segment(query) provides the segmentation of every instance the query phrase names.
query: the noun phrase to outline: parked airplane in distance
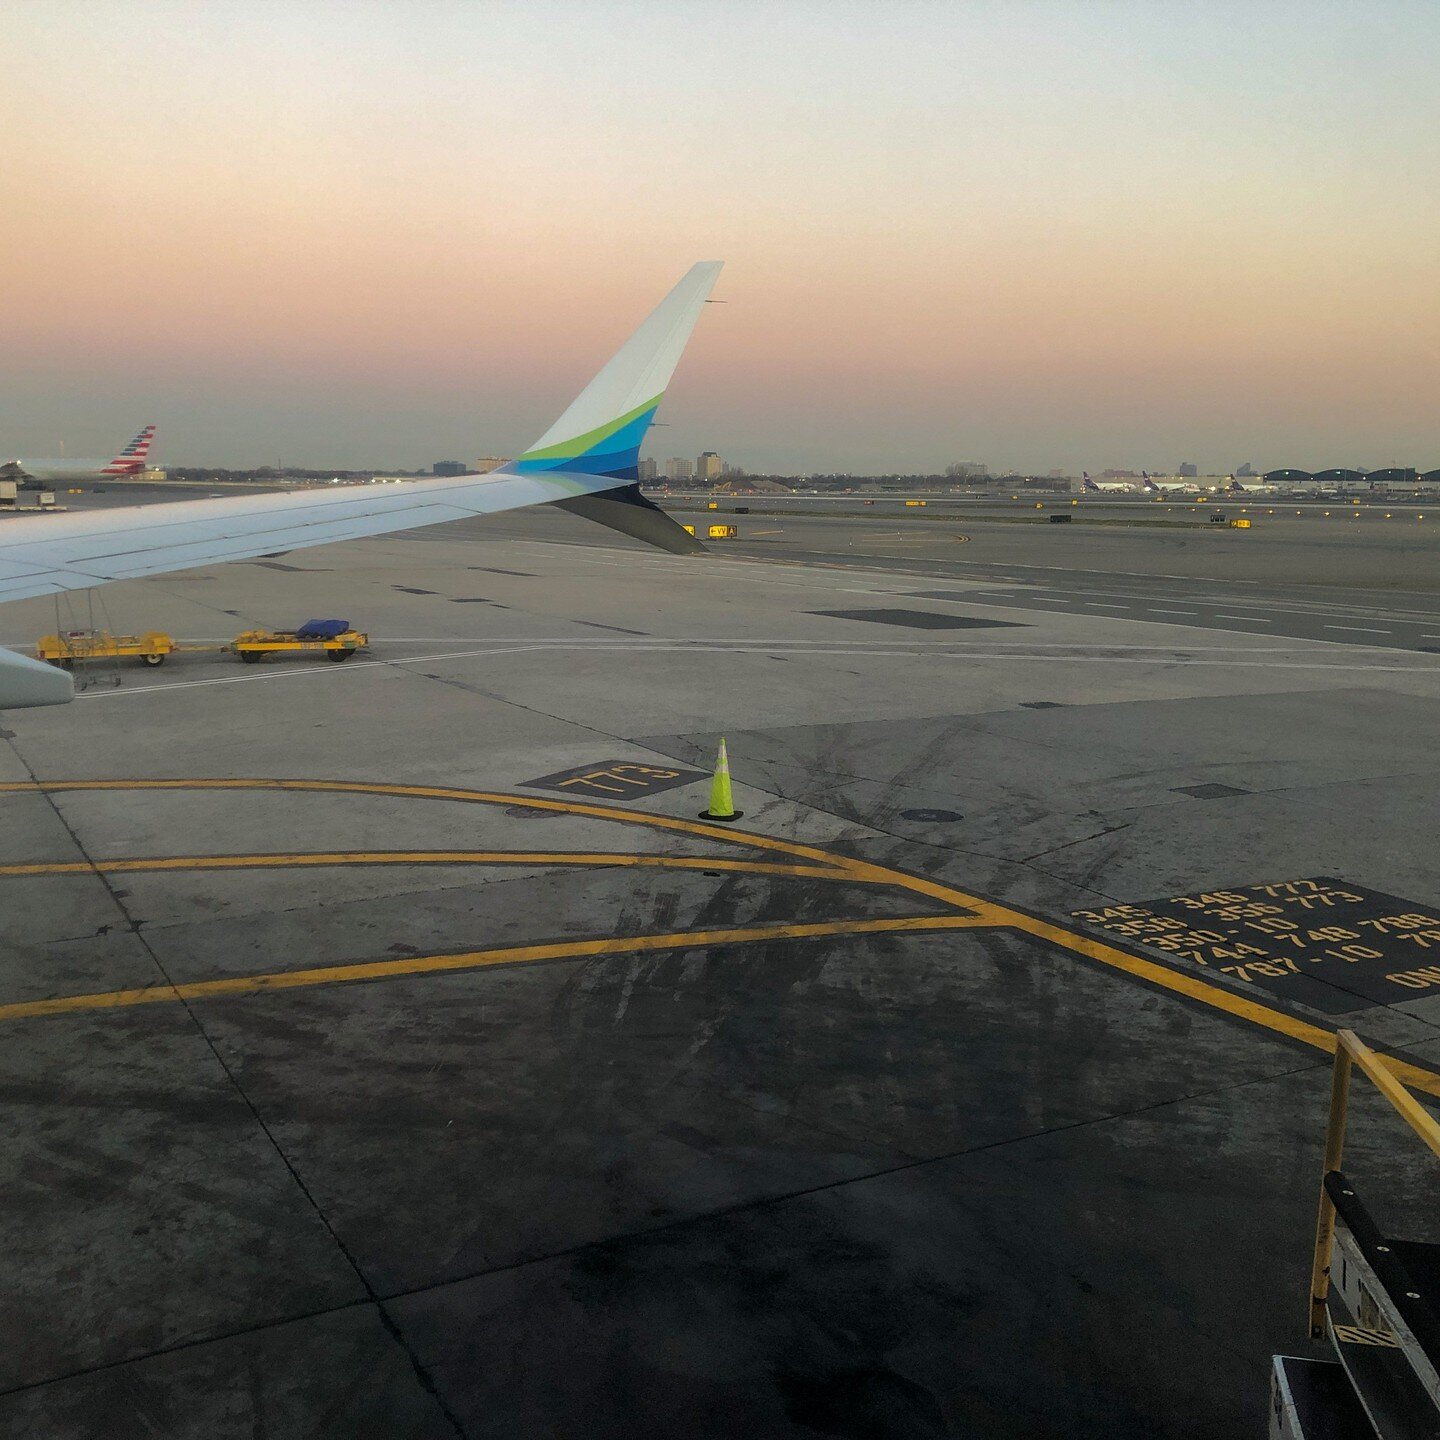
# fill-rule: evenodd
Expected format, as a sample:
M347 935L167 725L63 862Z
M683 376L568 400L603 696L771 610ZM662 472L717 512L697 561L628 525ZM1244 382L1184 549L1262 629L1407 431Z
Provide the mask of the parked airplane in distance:
M1153 495L1184 491L1195 492L1200 488L1197 479L1192 477L1154 477L1145 472L1142 476L1142 484L1146 493Z
M1135 481L1128 479L1102 480L1095 480L1086 472L1082 472L1082 482L1084 490L1091 493L1133 493L1139 488Z
M156 427L152 424L147 426L121 451L111 459L37 458L11 458L0 461L0 478L48 482L86 480L132 476L146 468L148 455Z
M1267 494L1274 493L1276 487L1259 476L1242 478L1232 475L1227 477L1228 483L1226 487L1227 493L1240 494Z

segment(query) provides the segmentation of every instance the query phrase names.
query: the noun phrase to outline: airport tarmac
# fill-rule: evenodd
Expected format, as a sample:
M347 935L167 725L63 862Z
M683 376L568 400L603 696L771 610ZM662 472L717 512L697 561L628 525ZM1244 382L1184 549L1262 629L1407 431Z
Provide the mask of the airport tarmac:
M930 561L941 574L999 565L995 574L1038 580L1087 575L1125 582L1137 576L1168 580L1237 581L1249 587L1266 582L1313 589L1344 589L1351 600L1364 600L1357 590L1428 593L1440 589L1440 511L1423 507L1254 504L1238 505L1134 504L1104 497L1034 506L904 509L893 506L859 517L840 505L786 513L735 513L746 501L719 501L717 511L685 505L672 507L684 523L741 522L740 549L804 560L844 558L844 552L896 561L911 569ZM1250 519L1248 529L1231 528L1229 520ZM1217 512L1226 524L1210 523Z
M163 1436L1227 1436L1261 1433L1271 1353L1301 1353L1333 1029L1347 1025L1390 1052L1421 1095L1440 1098L1440 889L1432 863L1440 657L1426 648L1433 584L1399 594L1385 579L1433 553L1396 531L1342 583L1292 583L1285 568L1305 544L1260 532L1174 536L995 524L993 542L808 517L777 538L757 515L708 559L670 558L548 511L114 585L96 594L110 623L216 646L243 628L341 614L372 635L371 653L338 666L185 653L159 669L88 673L73 706L3 716L0 998L6 1112L0 1435ZM1430 1177L1382 1106L1357 1091L1348 1166L1408 1221L1428 1199ZM5 606L0 640L20 645L84 612L78 597ZM725 735L742 816L732 827L704 822L709 764Z

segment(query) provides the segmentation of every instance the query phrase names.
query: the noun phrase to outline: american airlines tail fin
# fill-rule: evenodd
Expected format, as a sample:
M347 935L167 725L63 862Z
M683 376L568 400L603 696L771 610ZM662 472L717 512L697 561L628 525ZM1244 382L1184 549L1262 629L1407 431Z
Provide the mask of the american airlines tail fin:
M135 474L146 467L148 454L155 432L156 427L152 424L145 427L101 472L106 475L122 475Z

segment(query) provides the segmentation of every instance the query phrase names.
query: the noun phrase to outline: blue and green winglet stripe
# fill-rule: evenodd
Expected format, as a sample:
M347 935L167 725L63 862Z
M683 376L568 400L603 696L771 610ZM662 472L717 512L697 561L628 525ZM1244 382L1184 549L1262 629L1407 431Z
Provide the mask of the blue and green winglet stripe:
M564 442L527 452L516 460L513 468L517 473L526 474L556 470L615 478L618 482L635 481L638 477L639 449L662 397L657 395L629 412L597 428Z

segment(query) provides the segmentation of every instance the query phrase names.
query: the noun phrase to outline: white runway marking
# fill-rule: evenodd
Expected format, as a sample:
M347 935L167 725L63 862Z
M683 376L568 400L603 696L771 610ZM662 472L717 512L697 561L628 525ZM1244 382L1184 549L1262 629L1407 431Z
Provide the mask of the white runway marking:
M638 636L627 638L511 635L471 636L444 635L440 636L372 638L368 649L380 644L458 644L483 642L501 647L538 648L549 646L564 648L637 648L675 644L696 645L718 645L726 648L807 647L834 647L836 640L792 636L779 638L733 639L709 636ZM1178 650L1186 652L1208 650L1249 654L1290 653L1296 645L1266 647L1217 645L1144 645L1115 642L1064 642L1038 641L1030 648L1060 650L1122 650L1147 651L1168 655ZM863 647L894 649L905 647L944 648L953 640L916 638L879 640L847 639L843 644L852 649ZM1295 637L1298 645L1326 645L1334 643L1307 637ZM200 637L177 639L180 645L199 643ZM363 661L359 663L399 663ZM1390 647L1367 647L1382 650Z
M1393 630L1328 624L1323 627L1328 630L1343 631L1353 633L1380 634L1393 634Z
M1094 648L1045 646L1036 651L983 649L944 650L913 643L904 648L876 649L882 642L835 645L822 642L736 642L683 640L658 642L543 642L499 644L484 648L398 658L299 668L114 689L78 695L79 700L103 700L213 686L324 676L333 680L369 668L402 666L570 648L631 651L635 653L712 653L763 654L787 651L803 656L830 657L902 658L1058 664L1164 665L1322 671L1342 673L1397 673L1436 676L1437 669L1420 664L1396 665L1335 663L1325 659L1280 661L1237 659L1233 649L1214 659L1186 651L1223 647L1187 647L1183 650L1136 646L1108 647L1117 650L1145 650L1148 654L1054 654L1055 649ZM1259 655L1266 652L1253 650L1238 653Z

